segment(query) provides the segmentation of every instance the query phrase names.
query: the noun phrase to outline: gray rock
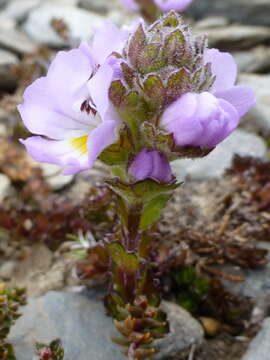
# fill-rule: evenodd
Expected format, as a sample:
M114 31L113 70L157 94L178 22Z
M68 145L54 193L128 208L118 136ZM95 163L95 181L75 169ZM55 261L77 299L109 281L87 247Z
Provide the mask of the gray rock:
M1 203L4 199L6 197L10 194L11 186L11 182L9 178L5 175L4 174L0 174L0 201Z
M15 75L10 66L16 64L18 61L17 57L13 54L7 51L3 50L0 49L0 88L1 90L11 92L15 90L17 83L17 79Z
M48 183L52 190L59 190L71 183L73 181L74 177L73 175L64 175L62 174L63 170L60 166L51 164L42 163L37 165L42 168L45 179L47 183Z
M205 158L190 160L191 159L177 160L172 163L172 167L175 175L182 181L186 175L195 180L202 180L221 177L226 169L230 167L232 158L236 154L247 156L261 157L262 158L266 157L267 149L265 142L260 137L242 130L236 130L227 139L217 146L215 150Z
M204 332L202 326L193 318L192 318L188 312L176 304L168 302L163 302L161 307L167 314L170 325L170 332L167 337L163 339L156 342L159 352L155 358L159 360L170 358L174 358L176 356L182 351L189 348L193 345L199 345L202 343L204 336Z
M238 51L233 53L233 55L237 63L239 71L241 72L250 73L263 73L269 71L270 71L270 47L263 46L259 46L257 47L256 47L250 51Z
M0 9L4 8L7 4L9 0L0 0Z
M270 40L270 28L263 26L256 26L240 25L236 24L233 25L208 29L205 31L209 37L209 44L213 47L217 47L222 50L233 50L248 49L252 47L262 43Z
M28 38L25 34L20 31L10 27L10 28L3 27L0 21L0 47L11 51L19 55L27 53L31 53L35 51L37 47L35 43Z
M250 344L247 352L242 359L243 360L269 360L270 348L270 318L268 318L264 320L262 328L255 338Z
M198 29L202 30L214 28L227 26L229 23L228 19L222 16L210 16L212 17L207 17L203 19L196 23L196 29Z
M84 293L58 292L50 292L41 297L35 298L30 298L27 306L22 309L23 315L12 329L8 340L14 344L17 356L17 360L29 360L33 358L33 345L35 341L48 342L57 337L61 337L65 350L67 359L87 360L91 359L100 360L123 360L127 358L120 354L122 349L111 341L111 337L118 335L115 330L111 319L105 315L102 300L102 294L99 294L95 291ZM167 302L164 306L169 312L169 316L172 321L172 328L176 333L159 343L162 356L172 356L176 349L178 351L195 343L199 343L202 341L203 333L201 326L186 312L181 310L175 305L168 305Z
M18 58L13 54L7 51L0 49L0 67L2 66L14 64L18 63Z
M108 12L109 11L113 8L113 1L111 0L110 1L106 0L79 0L78 4L79 6L80 7L90 11L98 12L103 14Z
M53 29L50 22L54 19L61 19L68 27L72 41L88 40L93 35L94 27L100 25L105 19L104 17L87 11L70 6L51 5L46 4L32 11L23 27L25 32L36 42L52 46L60 46L67 45L68 42L60 38L58 34Z
M16 22L20 22L25 20L28 15L30 11L42 3L42 0L10 0L4 11L1 15L1 17L6 17L14 19Z
M5 261L0 267L0 278L4 280L9 280L11 279L14 272L16 266L16 262L15 262L11 260L9 261Z
M238 22L247 24L258 25L263 25L270 26L270 4L269 0L224 0L200 0L198 1L193 1L193 2L189 9L189 13L198 18L203 18L207 16L224 16L234 22Z
M46 3L56 5L66 5L76 7L78 4L79 0L46 0L44 2L46 1Z
M254 298L255 302L261 301L263 296L270 294L270 261L268 264L260 269L256 270L251 270L247 269L240 275L244 275L245 281L236 283L229 282L225 282L226 284L233 292L241 294L241 295ZM268 256L268 262L270 259L270 245L268 242L264 242L260 241L255 245L269 251Z
M250 86L254 90L256 97L257 102L255 106L244 119L246 123L257 132L261 132L267 138L270 134L270 86L270 75L242 74L239 79L239 84L244 85Z

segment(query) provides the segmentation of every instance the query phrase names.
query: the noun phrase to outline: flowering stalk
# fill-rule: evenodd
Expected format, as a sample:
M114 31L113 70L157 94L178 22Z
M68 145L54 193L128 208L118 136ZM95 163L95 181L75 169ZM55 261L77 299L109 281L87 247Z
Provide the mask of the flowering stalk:
M135 183L131 182L121 182L117 179L106 182L118 196L118 204L121 221L121 229L116 241L106 244L111 261L112 283L110 292L106 299L105 303L109 312L116 320L116 327L127 340L120 343L129 347L127 352L129 359L144 359L155 353L155 349L151 345L153 340L163 337L168 332L168 326L165 314L159 310L160 298L153 276L153 270L149 255L151 248L151 237L148 233L149 228L158 218L162 209L170 197L173 191L178 185L174 181L162 184L150 179L140 181Z
M29 153L38 161L62 165L66 174L76 173L92 166L97 158L111 169L112 177L105 182L116 195L121 225L113 235L93 251L95 262L102 269L108 269L112 280L109 293L105 301L109 313L115 320L116 327L125 338L116 341L127 347L128 359L145 359L156 353L152 341L165 335L168 330L167 318L159 309L160 299L150 257L153 225L159 220L163 209L178 185L171 171L170 161L180 158L198 158L208 154L237 127L240 119L256 101L250 88L235 85L237 70L235 62L230 54L207 48L207 42L204 36L194 36L178 14L172 11L148 27L143 21L130 33L121 31L108 23L97 33L92 46L84 43L78 49L59 53L53 62L46 77L39 79L26 90L23 104L18 108L28 129L38 135L22 141Z

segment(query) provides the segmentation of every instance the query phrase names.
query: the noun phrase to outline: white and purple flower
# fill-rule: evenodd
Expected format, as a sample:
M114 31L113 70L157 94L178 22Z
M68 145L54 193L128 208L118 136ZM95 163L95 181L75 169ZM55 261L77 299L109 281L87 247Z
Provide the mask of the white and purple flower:
M38 161L56 164L63 166L65 174L72 174L91 167L102 151L117 140L118 116L109 100L108 93L112 80L119 77L119 60L110 54L114 51L120 51L129 33L118 30L112 23L106 23L97 33L91 47L86 43L82 43L79 48L67 52L63 51L59 52L51 64L47 76L36 80L33 84L26 89L23 98L24 102L18 108L24 123L30 132L37 135L21 141L26 147L29 154Z
M205 58L205 64L210 63L212 73L215 77L215 81L210 90L200 93L189 92L183 95L165 109L160 121L160 126L168 132L173 134L175 142L177 146L191 146L211 148L215 146L229 136L238 125L241 117L245 115L248 111L255 103L255 96L253 91L248 87L235 85L237 74L237 66L232 56L228 53L223 53L216 49L211 49L206 51Z

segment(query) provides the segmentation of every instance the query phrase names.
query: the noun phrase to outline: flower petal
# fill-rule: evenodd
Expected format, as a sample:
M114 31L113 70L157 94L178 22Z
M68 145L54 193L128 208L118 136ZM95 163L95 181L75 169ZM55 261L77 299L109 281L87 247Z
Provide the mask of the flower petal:
M157 150L151 151L147 149L143 149L135 158L131 164L129 168L129 172L137 181L141 181L145 179L150 178L162 182L169 182L172 178L172 174L171 170L170 165L166 157Z
M124 6L126 6L129 10L134 11L138 10L138 6L135 1L136 0L121 0Z
M151 177L152 178L162 182L170 182L172 179L172 174L170 165L168 159L162 154L157 151L154 151L153 162L153 167Z
M205 58L205 64L210 63L213 75L215 75L216 79L212 88L210 92L214 93L219 91L223 91L232 87L235 83L237 75L237 66L235 61L231 54L225 52L221 52L217 49L210 49L206 51Z
M192 0L154 0L154 1L159 8L164 12L168 12L172 10L179 11L179 12L183 11L191 4Z
M33 136L35 137L30 137L25 140L20 140L22 144L24 144L27 150L28 154L36 160L40 162L55 164L65 167L64 174L73 174L78 172L89 168L88 158L88 154L79 150L72 144L72 140L60 140L62 141L44 139L43 137L37 136Z
M88 87L91 97L102 120L105 120L108 111L110 107L109 93L109 89L113 78L114 71L112 67L107 64L103 64L99 69L93 78L90 79L88 83Z
M42 104L25 102L24 104L18 106L18 109L25 125L28 129L31 132L38 135L43 135L56 140L61 140L72 137L79 137L84 135L88 133L92 128L91 126L84 123L81 123L69 117L50 109L45 106L42 106ZM89 121L91 125L91 117L89 117Z
M168 133L173 133L176 145L180 146L191 145L195 142L202 136L203 128L199 120L199 118L194 116L197 108L197 98L196 94L192 93L187 93L170 105L168 107L164 112L161 119L160 124Z
M206 124L202 138L202 141L200 142L200 146L211 148L216 146L231 134L235 130L239 123L240 118L235 108L231 104L224 100L220 99L218 102L219 108L219 115L213 118Z
M146 179L151 173L153 168L153 164L149 155L149 151L147 149L143 149L135 158L131 164L129 168L129 172L136 180L140 181Z
M72 104L77 100L81 98L87 99L89 96L87 86L87 82L95 70L95 65L94 60L90 55L91 49L87 49L88 45L84 42L79 48L68 51L60 51L52 62L47 75L48 87L55 108L65 114L71 114L76 118L78 114L72 112Z
M98 64L103 64L108 56L110 56L114 52L121 52L130 32L125 30L121 30L111 22L107 21L97 31L94 38L92 47Z
M256 99L254 91L250 88L246 86L235 86L225 91L215 93L217 94L216 95L216 96L225 100L231 104L236 108L238 112L240 117L244 116L255 104L256 103Z
M90 167L93 167L92 166L96 160L103 150L117 141L118 137L117 132L116 134L117 124L115 121L109 121L109 120L100 124L97 128L92 131L89 137L88 144L88 162Z
M60 52L52 63L47 76L38 79L26 89L23 97L24 103L18 107L25 124L30 131L38 135L43 135L55 139L61 139L80 136L87 134L92 129L95 124L96 120L93 114L88 114L79 110L75 112L74 103L80 95L82 99L89 98L89 92L87 86L87 82L92 70L91 59L84 54L86 50L85 45L81 45L80 49L73 50L69 52Z
M208 92L205 92L200 94L192 93L188 93L184 95L177 100L166 109L161 119L161 126L168 132L173 134L177 146L197 146L210 148L215 146L224 139L235 129L239 122L240 117L235 107L225 100L216 98L214 95Z

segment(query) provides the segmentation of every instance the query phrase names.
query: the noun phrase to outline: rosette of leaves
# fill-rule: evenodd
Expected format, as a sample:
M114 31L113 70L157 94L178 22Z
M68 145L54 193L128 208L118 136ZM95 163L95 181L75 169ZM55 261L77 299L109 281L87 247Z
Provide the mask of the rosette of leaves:
M62 343L60 339L55 339L57 340L53 340L50 344L36 343L36 353L38 357L39 360L64 360L64 349Z
M14 325L16 321L21 315L18 311L19 307L26 304L26 293L25 289L19 288L7 288L5 284L1 283L0 286L0 356L1 360L16 360L14 352L11 344L6 343L6 338L10 332L10 328Z

